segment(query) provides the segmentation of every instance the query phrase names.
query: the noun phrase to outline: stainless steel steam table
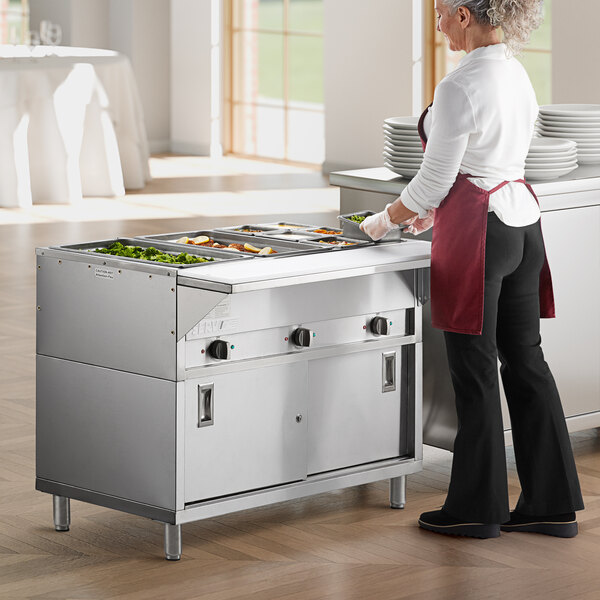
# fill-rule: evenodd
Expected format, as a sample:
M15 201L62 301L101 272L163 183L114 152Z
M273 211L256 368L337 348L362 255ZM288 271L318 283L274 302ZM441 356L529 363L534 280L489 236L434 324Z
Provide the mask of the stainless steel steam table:
M422 347L421 308L427 294L425 272L429 265L430 244L413 240L340 250L325 250L285 256L230 260L180 268L58 247L37 249L37 490L53 494L55 529L68 530L70 523L70 497L164 522L166 559L177 560L181 554L181 525L198 519L389 478L391 507L402 508L405 502L405 476L422 469Z

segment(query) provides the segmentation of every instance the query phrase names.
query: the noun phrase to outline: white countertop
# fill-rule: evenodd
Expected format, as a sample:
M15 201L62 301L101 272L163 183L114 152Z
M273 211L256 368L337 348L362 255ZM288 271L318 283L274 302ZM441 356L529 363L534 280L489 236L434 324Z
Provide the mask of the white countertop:
M406 240L399 243L384 243L362 248L344 249L312 254L274 258L255 258L245 261L225 261L209 265L204 265L197 269L186 269L178 275L178 284L232 293L350 277L390 271L396 271L428 267L430 262L430 242L415 240Z
M597 205L600 204L600 164L597 165L582 165L567 175L552 181L536 182L532 180L531 184L540 201L542 210L556 210L565 208L563 200L569 194L569 208ZM339 187L395 195L400 195L410 180L396 174L384 167L372 168L334 172L330 174L330 183Z

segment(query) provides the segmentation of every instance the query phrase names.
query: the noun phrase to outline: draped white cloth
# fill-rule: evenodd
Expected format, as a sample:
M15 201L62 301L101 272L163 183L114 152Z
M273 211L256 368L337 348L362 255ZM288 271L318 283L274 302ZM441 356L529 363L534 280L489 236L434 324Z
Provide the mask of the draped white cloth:
M85 196L116 196L124 194L124 189L140 189L150 180L148 146L141 103L129 59L117 52L85 48L0 45L0 207L26 207L34 203L73 203Z

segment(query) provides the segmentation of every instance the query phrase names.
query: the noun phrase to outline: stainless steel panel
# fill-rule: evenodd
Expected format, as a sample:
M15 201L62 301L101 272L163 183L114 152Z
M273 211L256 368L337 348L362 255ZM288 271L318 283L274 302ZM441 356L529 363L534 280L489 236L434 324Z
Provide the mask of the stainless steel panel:
M412 458L404 458L377 462L332 472L309 476L306 480L228 497L211 500L192 504L176 514L176 522L182 524L243 510L341 489L419 472L422 470L422 459L416 460Z
M154 506L175 509L176 409L176 383L42 356L38 356L36 380L36 474L39 478Z
M108 266L99 267L90 263L54 258L38 255L37 282L37 353L166 379L176 380L176 286L174 277L157 274L150 275L139 270L119 269Z
M382 392L382 351L375 350L361 353L309 362L308 374L309 380L308 407L309 422L308 431L308 473L312 474L400 456L401 394L399 388L394 392ZM401 360L397 360L394 378L398 380Z
M226 294L218 292L188 288L182 286L178 286L176 291L177 295L177 339L178 341L204 317L208 313L226 297Z
M283 327L303 323L321 322L331 319L381 313L415 307L413 272L390 272L360 277L306 284L300 289L294 286L269 289L225 296L198 324L188 335L186 339L199 339L213 336ZM197 297L201 298L202 293L199 289ZM193 293L188 304L193 303Z
M600 311L598 307L600 295L600 243L597 238L600 231L600 206L548 212L542 214L542 227L553 281L557 319L541 319L542 350L554 376L567 417L600 411ZM565 232L576 232L576 235L566 235Z
M376 313L323 321L305 322L278 327L247 332L236 333L233 325L229 326L227 320L216 320L214 324L211 320L202 321L187 334L185 350L185 368L189 369L207 365L220 364L289 353L311 354L318 349L380 339L371 332L369 325ZM406 309L385 311L385 316L392 322L389 337L402 337L406 335ZM224 339L233 347L228 360L220 360L211 357L206 350L215 339ZM292 335L295 329L301 326L310 330L314 333L309 348L300 348L292 342Z
M200 378L187 381L185 385L186 422L185 455L185 499L188 503L302 479L306 477L306 435L307 419L295 420L298 414L306 415L306 363L297 363L215 376L209 379ZM214 390L213 401L214 425L198 428L198 387L212 385Z
M176 511L169 509L165 509L104 494L39 478L36 478L35 485L35 489L42 492L52 494L58 494L68 498L78 500L144 517L163 522L176 523Z

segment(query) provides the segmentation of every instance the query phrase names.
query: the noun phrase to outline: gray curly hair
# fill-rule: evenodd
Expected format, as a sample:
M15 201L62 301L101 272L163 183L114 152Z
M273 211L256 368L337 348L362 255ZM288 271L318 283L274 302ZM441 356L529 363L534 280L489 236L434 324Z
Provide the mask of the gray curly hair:
M454 14L460 6L467 7L478 23L499 27L503 30L504 38L503 40L512 54L518 54L528 42L532 31L538 28L543 20L543 0L443 0L444 4L450 8L450 13Z

